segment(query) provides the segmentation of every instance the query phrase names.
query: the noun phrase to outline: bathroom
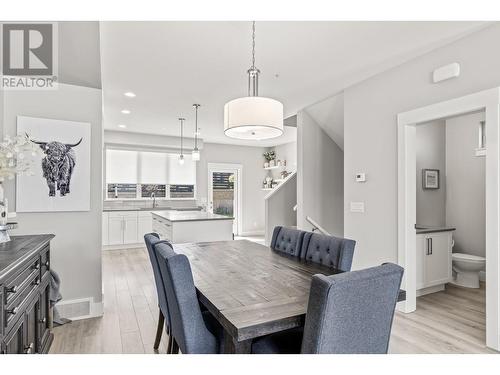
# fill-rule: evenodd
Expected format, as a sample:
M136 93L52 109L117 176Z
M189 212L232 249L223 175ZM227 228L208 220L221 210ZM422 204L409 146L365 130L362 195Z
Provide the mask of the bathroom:
M416 125L416 204L417 260L417 296L444 291L450 292L462 288L484 295L486 234L485 229L486 214L485 201L485 186L486 182L485 167L486 156L485 112L481 111Z

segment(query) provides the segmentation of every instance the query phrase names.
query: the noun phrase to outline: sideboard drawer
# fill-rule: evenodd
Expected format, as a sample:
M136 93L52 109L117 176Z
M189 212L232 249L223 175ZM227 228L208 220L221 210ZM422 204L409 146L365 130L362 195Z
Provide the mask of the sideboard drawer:
M32 273L39 273L40 265L40 260L38 256L31 261L27 267L26 267L12 278L6 282L5 287L5 304L8 308L14 299L16 299L23 290L23 289L27 287L29 283L28 279L32 278Z
M7 331L9 330L11 325L16 321L17 316L23 312L32 295L37 293L40 282L40 275L38 269L34 269L29 276L22 285L20 291L16 294L15 298L10 301L6 306L4 313L4 325Z

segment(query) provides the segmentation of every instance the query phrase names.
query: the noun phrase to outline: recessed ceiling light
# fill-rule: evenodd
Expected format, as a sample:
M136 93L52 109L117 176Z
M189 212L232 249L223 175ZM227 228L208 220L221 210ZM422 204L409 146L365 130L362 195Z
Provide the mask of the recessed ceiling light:
M132 92L125 92L124 95L131 98L136 97L136 94Z
M123 124L119 124L118 127L121 128L126 128L127 126Z
M121 113L124 114L130 114L131 112L131 111L127 109L125 109L121 110Z

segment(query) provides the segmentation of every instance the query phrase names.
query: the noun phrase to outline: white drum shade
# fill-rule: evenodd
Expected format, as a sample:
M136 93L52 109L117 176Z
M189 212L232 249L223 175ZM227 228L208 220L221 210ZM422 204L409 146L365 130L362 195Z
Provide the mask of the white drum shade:
M224 131L226 136L233 138L249 140L258 140L274 138L283 135L283 104L276 100L269 98L253 96L235 99L225 104L224 111Z

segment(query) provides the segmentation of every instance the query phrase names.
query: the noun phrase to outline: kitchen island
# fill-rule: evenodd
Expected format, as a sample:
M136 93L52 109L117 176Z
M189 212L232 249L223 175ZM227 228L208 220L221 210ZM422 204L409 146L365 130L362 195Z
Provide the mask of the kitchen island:
M198 242L226 241L233 239L233 217L231 217L204 212L196 211L154 211L152 214L152 221L153 231L159 234L160 238L167 240L173 243Z

